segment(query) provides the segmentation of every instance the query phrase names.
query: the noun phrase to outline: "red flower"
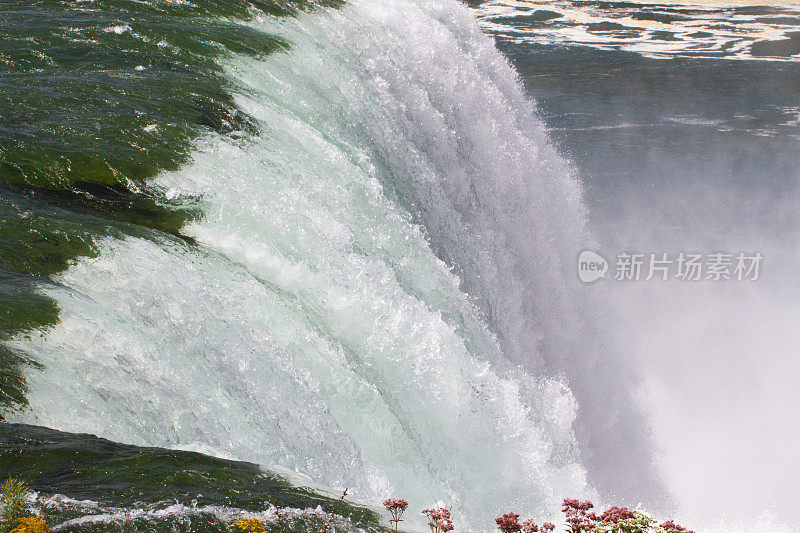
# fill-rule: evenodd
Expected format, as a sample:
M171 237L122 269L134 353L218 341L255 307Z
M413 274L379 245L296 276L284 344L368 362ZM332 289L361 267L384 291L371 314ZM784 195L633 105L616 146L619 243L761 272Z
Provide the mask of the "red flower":
M404 511L408 508L408 502L403 499L397 499L392 498L386 499L383 503L384 507L390 512L395 510Z
M451 517L450 510L445 508L435 507L422 510L422 514L428 515L429 520L428 524L431 529L432 533L445 533L454 529L454 526Z
M593 513L588 513L589 509L593 508L593 504L589 501L582 501L575 499L564 499L562 511L565 513L570 533L579 533L583 531L589 531L596 525L598 517Z
M671 519L659 525L661 528L668 532L677 532L694 533L694 532L674 523Z
M504 533L511 533L518 532L522 529L522 525L519 522L519 515L511 512L504 514L501 518L496 518L496 522L498 526L498 529Z
M395 532L398 531L399 522L402 521L401 516L408 506L408 502L403 499L388 498L383 503L384 507L389 511L392 516L391 523L394 523Z
M614 523L618 523L619 521L628 519L635 518L636 515L626 507L617 507L615 506L603 512L600 518L601 521Z
M446 533L453 530L454 526L451 520L449 519L443 519L438 522L439 529L442 533Z
M563 511L566 512L569 510L580 511L587 511L593 507L592 501L582 501L575 499L570 499L568 498L563 500Z

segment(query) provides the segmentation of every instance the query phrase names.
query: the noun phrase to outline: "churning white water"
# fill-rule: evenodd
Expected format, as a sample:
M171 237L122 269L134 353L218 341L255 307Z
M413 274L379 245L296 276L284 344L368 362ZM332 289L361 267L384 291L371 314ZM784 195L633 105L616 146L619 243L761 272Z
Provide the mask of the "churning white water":
M612 341L596 334L598 306L575 290L574 259L591 240L585 234L580 189L567 164L552 149L511 68L457 0L356 0L339 10L253 24L293 41L293 51L260 60L232 57L225 66L240 88L236 99L263 127L259 138L206 138L197 148L192 165L160 176L153 184L172 198L199 196L205 218L184 228L196 247L164 237L98 241L98 257L80 260L42 290L59 303L62 322L38 336L16 338L12 343L45 366L28 372L30 409L16 419L64 430L87 432L127 443L187 448L294 469L327 486L349 486L358 499L374 503L389 495L409 498L417 509L441 499L453 504L463 529L491 528L493 515L514 509L546 519L564 496L592 496L584 464L600 485L616 474L618 485L644 492L649 483L647 445L628 395L629 369L605 347ZM641 467L630 472L615 468L623 456Z

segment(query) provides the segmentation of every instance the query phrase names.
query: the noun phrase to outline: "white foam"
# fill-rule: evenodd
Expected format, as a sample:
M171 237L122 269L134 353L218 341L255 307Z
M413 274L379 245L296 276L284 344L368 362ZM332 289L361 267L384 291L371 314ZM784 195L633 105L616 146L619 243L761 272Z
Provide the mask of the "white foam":
M121 507L105 505L92 500L77 500L61 494L44 496L32 492L30 504L36 513L77 512L86 514L51 526L52 532L87 525L118 525L135 522L153 522L161 524L171 520L183 521L203 516L212 517L221 522L231 524L241 519L256 519L265 524L273 524L279 521L279 517L275 507L269 507L262 511L250 511L223 505L208 505L198 506L195 501L188 505L179 503L162 502L155 504L130 507ZM332 516L319 507L303 509L285 507L280 509L280 519L290 522L314 519L327 519ZM347 531L360 531L348 518L334 517L335 525Z
M235 57L225 66L248 90L237 101L262 124L262 137L235 141L213 137L200 142L192 164L155 180L167 197L200 196L204 217L184 230L198 242L197 248L170 240L102 239L98 257L80 259L44 290L61 308L61 322L40 336L18 337L11 343L44 365L46 370L28 372L30 410L15 419L65 430L93 433L119 442L197 450L296 470L329 487L350 487L355 498L374 504L393 494L413 501L411 514L441 498L453 505L459 527L490 528L492 517L511 508L533 515L556 509L563 495L591 496L571 428L577 405L560 379L537 377L513 366L506 356L533 369L549 366L541 341L564 346L574 322L563 265L583 232L579 187L550 146L512 70L459 2L354 2L342 10L285 21L256 23L295 42L294 52L259 60ZM464 281L503 334L499 342L461 286ZM462 280L432 251L429 238L461 267ZM423 218L430 233L424 232L404 206Z

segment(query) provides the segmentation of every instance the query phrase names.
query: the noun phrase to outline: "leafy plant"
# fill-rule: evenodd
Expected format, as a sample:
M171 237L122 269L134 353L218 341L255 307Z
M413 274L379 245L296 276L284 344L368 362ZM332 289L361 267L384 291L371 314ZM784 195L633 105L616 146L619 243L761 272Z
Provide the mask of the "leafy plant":
M626 508L611 508L602 515L603 520L596 525L593 531L600 533L648 533L655 530L653 528L656 521L652 518L642 513L634 511L630 511Z
M27 513L26 497L28 492L28 488L24 482L13 477L9 477L0 487L2 494L2 514L0 514L0 533L9 533L13 530L19 529L18 526Z

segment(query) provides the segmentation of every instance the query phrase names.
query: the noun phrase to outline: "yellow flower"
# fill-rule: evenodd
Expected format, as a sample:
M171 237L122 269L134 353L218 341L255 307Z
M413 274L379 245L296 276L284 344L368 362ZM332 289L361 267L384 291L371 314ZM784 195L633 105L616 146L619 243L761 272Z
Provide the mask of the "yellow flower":
M50 530L46 523L42 520L41 516L33 516L19 519L19 526L12 530L11 533L50 533Z
M265 528L261 521L257 519L241 519L234 523L241 533L265 533Z

